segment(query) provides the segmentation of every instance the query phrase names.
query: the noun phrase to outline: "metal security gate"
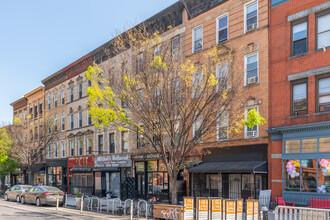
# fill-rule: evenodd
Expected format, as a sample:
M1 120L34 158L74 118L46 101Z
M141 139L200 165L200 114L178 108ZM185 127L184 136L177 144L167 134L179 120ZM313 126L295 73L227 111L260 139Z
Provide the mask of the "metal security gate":
M275 219L276 220L330 220L330 209L324 209L308 208L302 207L282 206L277 206L274 211Z

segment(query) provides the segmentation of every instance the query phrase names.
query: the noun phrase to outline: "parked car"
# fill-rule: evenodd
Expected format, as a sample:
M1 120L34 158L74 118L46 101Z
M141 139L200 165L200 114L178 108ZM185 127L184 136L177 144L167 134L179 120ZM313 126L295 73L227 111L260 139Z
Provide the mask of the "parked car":
M57 198L59 201L59 205L61 206L64 204L65 198L64 199L65 194L64 192L57 188L52 186L36 186L22 194L21 198L21 202L22 204L27 203L36 204L37 206L46 205L56 205L57 203Z
M6 201L11 200L17 200L15 201L20 202L20 199L23 193L33 187L29 185L14 185L14 186L8 189L5 193L4 197Z

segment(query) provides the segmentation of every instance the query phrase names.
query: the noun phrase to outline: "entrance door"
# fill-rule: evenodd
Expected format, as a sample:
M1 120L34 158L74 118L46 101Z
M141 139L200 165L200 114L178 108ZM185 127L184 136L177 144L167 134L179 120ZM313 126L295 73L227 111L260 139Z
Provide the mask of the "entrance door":
M145 175L143 174L137 174L137 189L138 197L145 198L146 195L145 190Z

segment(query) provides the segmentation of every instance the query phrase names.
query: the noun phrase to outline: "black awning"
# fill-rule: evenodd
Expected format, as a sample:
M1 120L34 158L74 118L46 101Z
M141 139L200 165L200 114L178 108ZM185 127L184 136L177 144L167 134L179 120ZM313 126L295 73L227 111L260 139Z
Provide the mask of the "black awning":
M114 171L112 172L120 171L120 168L116 167L100 167L96 168L93 168L93 171Z
M243 173L267 173L268 168L267 167L267 161L241 161L237 162L205 162L198 165L189 169L190 174L191 173Z
M73 172L92 172L92 168L71 168L70 171Z

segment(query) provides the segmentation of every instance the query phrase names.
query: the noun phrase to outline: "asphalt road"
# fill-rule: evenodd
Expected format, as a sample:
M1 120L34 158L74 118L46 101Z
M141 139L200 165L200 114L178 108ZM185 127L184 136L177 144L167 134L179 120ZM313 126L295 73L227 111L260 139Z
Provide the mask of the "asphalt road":
M25 220L29 219L34 220L47 219L59 219L63 220L70 219L88 220L93 219L129 219L128 217L124 217L114 216L106 214L102 214L94 212L84 212L82 214L77 210L65 208L60 207L59 210L56 210L56 207L48 206L44 206L38 207L34 205L22 204L11 201L11 202L6 201L1 198L0 201L0 220Z

